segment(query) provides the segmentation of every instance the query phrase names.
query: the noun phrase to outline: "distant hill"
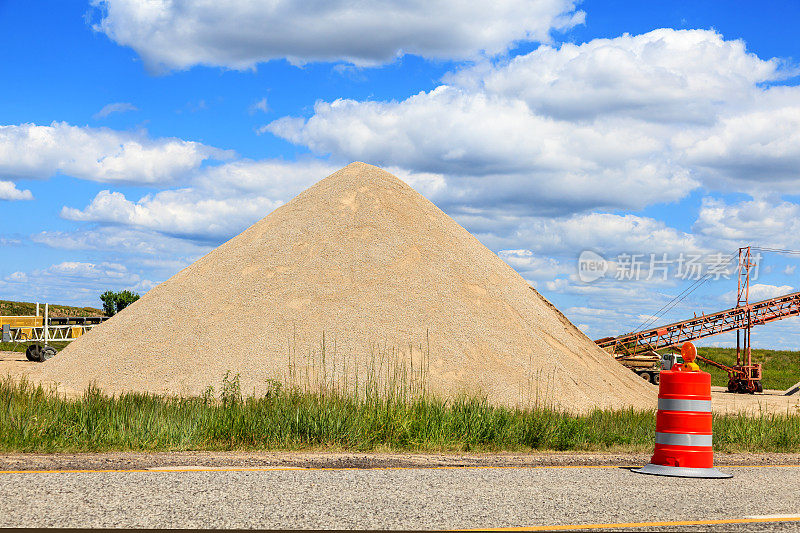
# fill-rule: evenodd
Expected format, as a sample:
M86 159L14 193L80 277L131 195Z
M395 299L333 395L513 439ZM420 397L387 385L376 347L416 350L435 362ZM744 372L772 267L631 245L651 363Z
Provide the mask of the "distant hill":
M51 317L75 317L98 316L105 316L104 312L100 309L89 307L78 307L50 304L49 311ZM35 315L36 303L0 300L0 316ZM42 303L40 307L40 313L44 314L44 304Z

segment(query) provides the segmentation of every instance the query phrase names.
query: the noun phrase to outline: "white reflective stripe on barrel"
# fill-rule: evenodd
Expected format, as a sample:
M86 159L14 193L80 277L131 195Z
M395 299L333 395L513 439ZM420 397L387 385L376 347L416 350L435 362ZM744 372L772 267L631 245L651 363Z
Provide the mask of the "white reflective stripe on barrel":
M682 434L674 433L656 432L655 440L656 444L669 445L685 446L708 447L712 446L712 434Z
M658 398L658 410L695 412L711 412L711 400L705 400L673 399L663 398Z

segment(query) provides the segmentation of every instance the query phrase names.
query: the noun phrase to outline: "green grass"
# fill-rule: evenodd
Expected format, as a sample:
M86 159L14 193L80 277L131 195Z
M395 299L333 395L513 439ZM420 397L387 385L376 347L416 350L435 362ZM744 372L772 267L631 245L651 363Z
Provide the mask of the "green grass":
M26 351L28 344L26 343L8 343L0 342L0 351L12 351L24 353ZM59 352L65 348L69 343L65 342L48 342L48 345L55 347Z
M90 388L81 398L68 399L39 387L7 378L0 383L0 452L73 452L135 450L285 450L314 449L442 451L518 451L541 450L626 451L651 452L654 444L655 413L629 410L596 410L582 417L548 408L516 409L490 406L485 400L472 398L448 401L425 395L413 397L335 393L323 394L281 387L276 381L265 396L241 398L237 378L224 381L218 398L210 391L202 397L177 399L136 393L110 397ZM715 448L721 451L800 452L800 412L757 416L715 416Z
M753 363L763 363L763 375L762 384L765 389L771 389L784 390L800 381L800 351L788 351L757 349L751 349ZM736 364L736 349L730 348L698 347L698 354L720 363L730 366ZM700 362L701 368L712 375L712 385L721 386L726 386L728 382L728 374L722 370Z
M51 304L49 308L50 315L54 317L77 317L100 316L105 316L101 309L89 307L79 307ZM0 316L35 316L36 304L31 302L21 302L0 300ZM44 314L44 303L40 304L40 313Z

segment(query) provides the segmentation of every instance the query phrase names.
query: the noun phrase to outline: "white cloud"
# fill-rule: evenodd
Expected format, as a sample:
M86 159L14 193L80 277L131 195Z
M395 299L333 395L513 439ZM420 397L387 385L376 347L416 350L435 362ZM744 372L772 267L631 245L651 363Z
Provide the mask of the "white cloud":
M559 217L502 217L496 220L484 215L457 215L456 220L476 234L491 248L498 249L520 246L532 254L556 255L569 258L571 272L576 272L578 255L585 250L593 250L604 255L609 260L619 253L667 254L674 255L682 253L709 253L707 245L692 234L680 231L656 219L629 214L621 215L606 213L590 213Z
M215 241L233 236L267 215L275 209L324 177L336 171L338 167L319 160L288 162L277 160L241 160L207 168L194 175L191 186L179 189L165 190L132 201L120 192L107 190L99 192L86 208L63 207L61 217L69 220L105 224L155 232L165 235L181 236L206 241ZM408 172L398 169L389 169L424 193L433 194L443 186L439 175ZM86 245L85 237L75 240L75 246ZM154 246L153 236L142 245ZM108 235L104 234L100 241L109 242Z
M105 118L112 114L117 113L121 113L133 111L137 111L139 109L131 103L123 102L117 103L111 103L106 105L98 112L92 118L98 119Z
M582 319L586 319L592 317L606 317L612 319L618 319L626 315L619 310L611 308L600 308L581 306L573 306L565 309L565 311L571 315L579 317Z
M759 326L752 330L752 343L754 348L791 350L796 351L800 346L800 334L798 334L800 321L797 316ZM736 332L731 332L699 340L695 343L703 346L736 347Z
M538 249L551 253L557 251L572 252L576 254L586 249L598 249L608 254L625 252L668 253L673 254L683 252L702 251L703 247L693 235L679 231L655 219L628 214L620 215L605 213L593 213L561 219L538 219L523 223L515 236L528 242L535 243Z
M240 232L301 191L337 169L323 162L317 161L290 163L278 161L256 161L242 160L205 169L194 176L192 186L184 188L162 191L131 201L123 193L103 190L83 209L64 207L60 216L69 220L115 225L141 230L211 241L227 238ZM151 247L156 236L146 241Z
M557 279L545 285L546 290L569 302L581 302L576 305L562 306L564 312L571 320L589 324L593 339L668 323L718 311L735 305L736 297L735 270L732 276L696 286L689 281L663 286L658 286L642 282L620 282L613 279L603 278L588 284L578 282L573 276ZM752 282L750 288L750 302L779 296L797 290L789 285L776 285ZM684 293L688 289L695 289L688 293Z
M152 69L184 69L199 64L244 69L265 61L284 58L295 64L319 61L344 61L359 65L372 65L389 62L404 54L414 54L430 58L468 59L484 54L494 55L504 52L517 41L548 41L551 29L565 29L583 22L583 12L576 12L574 0L502 0L489 4L442 0L419 2L381 0L356 4L342 0L331 0L312 4L296 1L261 2L253 0L220 0L213 2L113 0L93 0L93 5L100 8L103 18L94 26L120 45L132 47Z
M64 207L62 217L87 223L77 231L43 232L30 237L35 242L70 250L114 251L136 257L137 268L176 270L222 240L241 231L308 186L350 160L364 160L386 167L440 205L527 278L555 296L582 302L582 309L618 308L616 317L588 311L575 315L593 333L620 333L639 324L680 291L673 287L603 279L588 285L575 280L577 255L589 248L611 257L619 253L671 253L736 249L744 240L767 246L800 248L800 205L761 195L750 201L733 203L706 197L691 234L647 216L596 211L676 201L702 184L727 191L776 187L783 192L797 191L800 91L791 87L761 88L787 74L779 62L749 55L740 41L725 41L717 32L659 30L644 35L598 40L578 46L544 47L508 61L485 62L446 77L447 85L394 102L342 100L318 103L311 118L285 117L261 129L330 156L331 161L311 160L296 162L241 160L209 167L203 162L228 155L198 143L54 123L50 126L23 125L0 128L0 172L3 177L46 177L58 171L93 180L167 184L181 187L138 197L111 190L103 191L83 208ZM150 283L143 275L98 262L66 263L27 274L26 291L48 276L81 280L94 292L93 280L124 279L141 288ZM225 59L213 45L204 58L181 46L154 52L139 51L148 61L180 69L201 62L244 68L264 58L243 50L240 59ZM709 297L682 302L664 322L722 308L716 287ZM150 29L190 23L200 4L186 5L187 20L156 21ZM160 34L153 42L197 38L209 29L187 28L188 35ZM134 28L141 20L123 21L110 10L105 23ZM754 285L756 291L784 290L790 286ZM169 19L178 3L164 4ZM253 111L268 107L265 100L254 104ZM3 292L12 284L19 281L4 279ZM218 28L224 38L225 21Z
M637 209L653 204L679 200L701 185L723 187L725 180L749 181L754 189L767 180L789 191L800 190L800 90L793 87L761 87L796 74L777 59L763 60L746 51L743 41L727 41L715 31L659 29L642 35L593 40L581 45L544 46L506 62L487 62L445 76L448 84L398 101L360 101L343 99L317 103L310 118L282 117L261 129L339 161L360 160L444 175L446 194L435 199L442 204L474 208L561 214L598 209Z
M6 277L6 281L17 282L27 282L28 280L27 274L19 271L15 272Z
M703 184L733 192L738 184L781 183L784 191L793 191L800 92L790 87L762 88L761 83L778 81L787 72L777 60L764 61L747 52L741 41L726 41L716 32L659 30L648 34L593 41L579 46L543 47L512 60L480 64L447 77L447 84L399 101L319 101L311 118L285 117L262 128L320 154L330 154L330 161L308 160L295 163L244 160L187 171L186 186L137 198L110 190L99 193L85 208L65 207L63 217L100 226L64 235L43 234L33 239L55 244L61 237L72 246L97 250L112 246L112 231L131 232L116 245L137 253L134 239L145 242L150 262L179 235L211 245L238 232L342 164L356 159L382 165L428 196L543 291L588 308L619 308L619 316L585 314L575 318L597 336L633 329L679 292L678 281L618 282L608 277L589 284L577 281L577 255L588 248L611 258L620 253L664 254L699 253L734 250L744 240L767 246L800 248L800 204L764 196L733 204L709 197L704 199L692 234L645 215L602 212L615 208L636 208L677 200ZM658 320L662 323L725 307L718 295L731 287L726 279L700 295L693 295ZM167 252L161 258L163 268L176 268L189 252L176 259Z
M255 160L243 159L236 161L207 168L195 175L193 181L195 189L205 191L209 196L224 197L234 195L241 197L258 195L268 197L276 201L286 201L317 181L339 169L339 167L324 161L311 159L292 162L277 160Z
M721 291L729 288L736 281L724 280L712 285L708 285L678 301L674 300L690 284L680 284L667 287L660 287L638 282L619 282L609 279L603 279L590 284L583 284L570 278L558 279L548 291L555 293L560 298L581 303L577 305L566 305L561 308L571 321L585 323L590 326L591 337L595 339L609 336L613 336L690 318L701 313L707 314L729 307L729 302L723 302L719 295Z
M759 107L747 109L724 116L712 127L683 132L675 137L675 146L682 152L685 163L701 168L707 173L713 187L721 189L730 184L734 184L738 190L744 190L756 195L762 194L767 182L771 192L800 193L800 87L782 87L768 91L759 102ZM780 93L776 99L773 93Z
M569 283L567 279L563 278L558 278L546 282L545 286L548 291L555 292L562 292L566 288Z
M791 202L771 199L757 199L730 204L717 198L705 197L702 202L693 230L698 236L708 239L713 239L726 248L733 249L749 244L766 247L788 249L800 249L800 205Z
M264 97L255 102L250 106L249 110L251 114L258 112L267 113L270 109L266 97Z
M581 315L566 311L570 319L591 326L587 331L597 338L633 328L643 322L639 315L654 312L684 288L678 261L687 254L700 256L704 262L709 252L706 244L692 234L680 231L652 218L604 213L591 213L560 217L521 217L509 222L501 220L498 224L502 229L499 235L489 233L495 229L490 221L476 221L487 233L478 234L479 239L493 249L501 248L500 257L543 292L546 297L557 297L559 303L579 301L585 306L617 310L618 318L588 313ZM578 273L578 258L582 250L595 250L608 261L608 270L604 276L590 283L581 282ZM617 281L620 254L635 254L639 273L634 280ZM698 308L693 298L675 308L667 319L691 316L691 310ZM521 249L501 249L513 245L526 247ZM658 269L663 259L666 272ZM655 268L650 273L651 259L655 261ZM471 230L473 218L465 227Z
M526 55L519 56L499 66L484 64L459 72L446 78L457 85L487 94L520 99L537 112L561 118L589 118L604 114L633 116L654 121L709 121L722 103L745 100L750 96L755 84L780 78L785 75L778 60L764 61L746 52L744 42L739 40L727 41L715 31L658 29L642 35L631 36L627 34L611 39L596 39L580 45L566 43L559 48L543 46Z
M518 249L514 250L500 250L498 253L499 257L527 279L540 280L551 280L557 276L572 272L574 269L570 267L566 267L553 258L536 254L530 250L524 249Z
M156 184L173 183L185 177L207 160L229 158L234 154L195 142L172 138L149 139L144 133L121 132L104 128L93 128L73 126L66 123L53 122L49 127L30 124L0 126L0 176L13 179L45 179L59 172L82 179L100 182L113 182L143 184Z
M442 174L429 172L416 172L407 170L399 167L388 166L384 169L393 174L405 182L428 199L446 196L446 192L447 184L445 178Z
M156 284L121 264L110 262L98 262L66 261L41 269L37 269L27 272L15 272L0 281L0 287L8 298L29 301L48 301L53 303L100 306L99 295L106 290L131 289L140 293L145 292Z
M53 248L65 250L87 250L108 252L120 255L135 256L140 264L144 261L146 256L165 257L198 257L213 249L210 245L196 243L190 240L163 235L158 232L114 226L106 226L94 228L86 228L70 231L43 231L30 236L31 241Z
M579 305L562 307L563 311L570 320L589 324L593 339L622 334L639 329L642 325L646 324L661 307L672 299L678 291L673 288L666 292L638 283L622 283L611 280L603 280L587 285L568 279L559 279L556 287L549 289L560 296L577 299ZM681 302L654 323L661 324L691 317L693 312L697 310L696 301Z
M791 285L783 285L779 286L767 284L751 283L749 287L749 302L751 303L784 295L796 291ZM727 305L735 306L737 299L737 290L732 290L721 295L719 299Z
M378 161L418 170L471 175L508 174L531 170L581 173L600 170L595 160L601 155L610 166L624 158L645 155L665 148L658 139L638 130L630 130L631 123L578 125L555 120L531 113L523 102L470 93L456 87L440 86L432 91L420 93L401 102L361 102L350 100L317 103L312 117L307 122L293 118L279 119L268 126L269 131L292 142L305 145L318 153L332 153L350 160Z
M192 189L181 189L160 192L153 195L147 195L136 201L130 201L121 192L101 191L84 210L66 207L62 209L61 216L69 220L123 225L137 228L154 229L173 235L182 235L192 237L220 237L234 233L278 207L280 203L264 197L235 198L237 197L213 198Z
M653 202L678 200L697 185L685 170L672 164L663 154L668 150L665 138L652 129L626 119L607 119L590 124L568 123L532 113L524 102L468 93L456 87L442 86L433 91L416 95L402 102L360 102L345 100L316 104L314 116L305 122L290 118L277 120L268 126L270 132L322 154L329 153L347 160L363 160L382 165L395 165L416 171L446 174L452 193L449 200L470 204L519 204L525 211L534 206L573 211L596 207L641 207Z
M14 183L10 181L0 180L0 200L33 200L33 195L30 190L19 190Z
M98 276L103 275L113 278L119 278L127 275L127 270L123 265L116 263L104 263L100 265L84 262L64 262L53 265L47 269L47 272L60 275L83 277L88 276Z

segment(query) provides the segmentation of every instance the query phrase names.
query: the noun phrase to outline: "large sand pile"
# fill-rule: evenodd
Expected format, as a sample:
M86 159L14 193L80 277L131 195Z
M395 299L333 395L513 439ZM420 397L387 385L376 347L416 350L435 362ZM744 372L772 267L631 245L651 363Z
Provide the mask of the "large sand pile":
M601 350L499 258L433 204L391 174L365 163L353 163L316 184L265 218L147 293L143 298L35 370L37 379L59 382L65 390L81 390L93 382L108 392L139 391L179 394L201 394L208 385L218 385L227 370L240 375L243 392L264 391L268 379L308 379L322 374L366 378L370 366L385 376L388 360L398 361L434 391L442 394L483 393L493 402L511 405L547 402L576 411L602 406L653 408L656 390ZM325 335L326 369L322 370L321 343Z

